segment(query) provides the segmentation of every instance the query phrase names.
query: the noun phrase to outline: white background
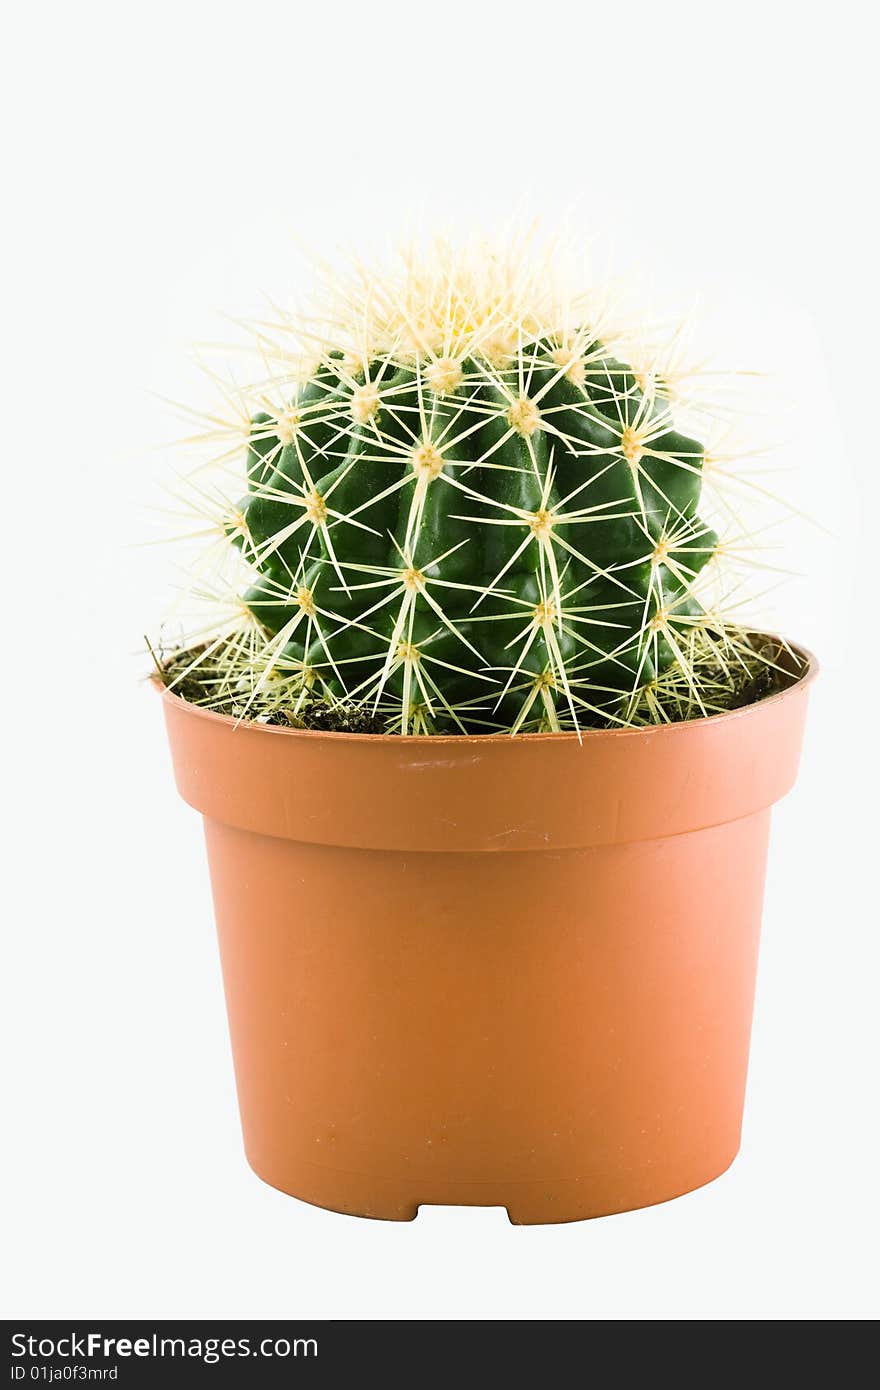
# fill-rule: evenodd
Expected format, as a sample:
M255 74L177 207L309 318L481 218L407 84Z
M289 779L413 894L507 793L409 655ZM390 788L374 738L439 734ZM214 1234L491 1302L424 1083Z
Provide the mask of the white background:
M3 1219L7 1316L289 1316L640 1319L862 1318L878 1312L875 1253L878 1236L876 811L878 386L873 46L865 4L457 4L105 4L18 6L6 25L2 73L5 493L4 757L5 878ZM798 791L776 811L743 1154L721 1181L669 1205L587 1224L515 1230L500 1210L426 1209L412 1225L363 1222L315 1210L263 1186L244 1165L199 823L174 793L157 703L142 683L141 632L154 627L177 575L172 552L139 544L157 533L148 509L174 460L155 448L181 428L157 395L188 399L197 388L188 343L231 335L221 315L244 315L303 284L295 236L322 250L392 240L409 226L491 224L515 209L561 219L613 249L615 262L688 305L698 298L720 361L776 373L767 425L793 468L773 484L828 529L792 524L788 563L806 573L773 595L772 619L823 657Z

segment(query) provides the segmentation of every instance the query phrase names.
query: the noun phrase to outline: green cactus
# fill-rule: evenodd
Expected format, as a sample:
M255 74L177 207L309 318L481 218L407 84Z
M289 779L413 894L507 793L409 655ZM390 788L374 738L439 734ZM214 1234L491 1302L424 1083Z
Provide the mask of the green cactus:
M657 370L636 370L613 354L602 329L583 307L541 304L541 267L524 284L520 266L486 254L463 269L447 255L427 270L411 266L395 291L367 285L347 339L324 327L319 361L296 390L276 377L271 408L250 412L246 443L247 494L224 523L250 578L242 596L259 640L232 643L226 679L249 691L243 709L275 690L276 702L314 700L366 708L399 732L526 732L648 722L717 709L732 638L694 591L701 572L718 550L718 536L699 517L704 447L675 428L670 388Z

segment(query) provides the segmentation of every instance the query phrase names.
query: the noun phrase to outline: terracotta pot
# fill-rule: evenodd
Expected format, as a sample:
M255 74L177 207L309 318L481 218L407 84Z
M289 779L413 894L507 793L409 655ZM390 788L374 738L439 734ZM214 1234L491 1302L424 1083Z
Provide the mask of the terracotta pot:
M255 1172L273 1186L323 1207L364 1216L411 1220L421 1204L502 1205L515 1223L570 1221L662 1202L708 1182L728 1168L739 1147L770 809L795 780L813 660L804 675L781 694L723 716L652 729L518 737L387 737L299 732L242 723L198 709L165 691L163 699L179 791L204 817L246 1152Z

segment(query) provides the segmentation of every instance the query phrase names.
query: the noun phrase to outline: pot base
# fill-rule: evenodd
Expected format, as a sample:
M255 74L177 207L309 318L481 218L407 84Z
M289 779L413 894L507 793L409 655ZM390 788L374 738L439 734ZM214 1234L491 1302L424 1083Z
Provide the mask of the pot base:
M737 1155L738 1148L709 1166L704 1158L688 1173L680 1164L668 1170L653 1166L627 1174L627 1183L621 1183L621 1173L595 1174L581 1178L546 1181L490 1182L441 1181L418 1187L419 1196L414 1197L412 1184L405 1180L354 1175L312 1164L299 1165L295 1174L281 1179L263 1172L249 1159L252 1170L263 1182L290 1197L338 1214L370 1219L407 1222L415 1220L422 1206L504 1207L512 1225L564 1224L636 1210L674 1200L711 1183L728 1171Z

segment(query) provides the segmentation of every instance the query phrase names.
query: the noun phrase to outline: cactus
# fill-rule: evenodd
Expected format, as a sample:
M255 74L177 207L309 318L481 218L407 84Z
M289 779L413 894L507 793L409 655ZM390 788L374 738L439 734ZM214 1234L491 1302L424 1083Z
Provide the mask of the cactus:
M443 247L427 263L409 262L398 279L339 290L322 323L300 322L299 336L320 349L304 380L294 386L287 350L268 327L257 329L259 347L274 366L270 379L246 393L246 496L223 517L224 536L236 547L246 577L244 626L204 647L189 666L211 662L218 709L236 690L239 712L315 702L364 709L401 734L523 732L637 724L710 713L736 702L755 674L752 643L700 598L701 573L721 552L717 533L700 518L704 445L676 428L673 381L655 366L628 362L595 306L548 289L549 268L516 249L506 256L479 248L459 258Z

